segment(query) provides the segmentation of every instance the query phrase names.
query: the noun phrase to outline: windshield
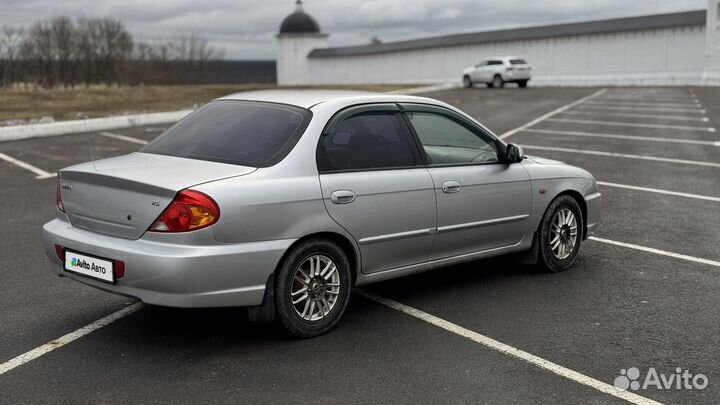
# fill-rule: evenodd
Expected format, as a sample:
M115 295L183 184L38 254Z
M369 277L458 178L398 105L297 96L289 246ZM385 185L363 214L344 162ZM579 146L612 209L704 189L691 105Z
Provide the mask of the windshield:
M143 148L141 152L212 161L255 167L267 167L279 162L287 155L304 131L311 117L310 111L297 107L280 104L226 100L218 100L205 105L179 122L158 138Z

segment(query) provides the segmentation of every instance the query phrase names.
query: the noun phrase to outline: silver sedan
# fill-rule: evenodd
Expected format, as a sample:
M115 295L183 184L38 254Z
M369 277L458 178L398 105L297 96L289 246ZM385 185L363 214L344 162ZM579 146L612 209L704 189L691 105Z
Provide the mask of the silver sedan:
M336 325L344 312L352 287L491 256L517 253L521 260L557 273L573 266L582 241L597 228L602 200L593 176L584 170L555 161L523 155L520 147L504 143L483 125L456 108L430 98L344 91L264 91L237 94L214 100L186 117L137 153L71 166L59 172L57 188L57 218L44 225L45 248L54 273L110 292L135 297L149 304L178 307L246 306L253 322L279 321L290 333L304 338L321 334Z

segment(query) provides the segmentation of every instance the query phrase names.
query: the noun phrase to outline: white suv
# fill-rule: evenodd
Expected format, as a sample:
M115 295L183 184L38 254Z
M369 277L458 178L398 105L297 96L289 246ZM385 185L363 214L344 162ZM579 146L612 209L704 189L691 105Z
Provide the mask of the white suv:
M517 83L521 88L525 88L531 77L530 73L531 67L523 58L511 56L505 56L503 57L493 57L484 59L479 64L463 69L463 85L467 88L471 87L476 83L483 83L490 87L503 87L505 83Z

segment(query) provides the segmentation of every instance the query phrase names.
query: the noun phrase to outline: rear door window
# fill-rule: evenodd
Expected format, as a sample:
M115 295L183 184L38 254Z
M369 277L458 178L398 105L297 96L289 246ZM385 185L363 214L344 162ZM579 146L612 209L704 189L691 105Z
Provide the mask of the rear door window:
M513 65L518 65L527 64L527 62L523 59L511 59L510 62Z
M350 116L335 124L328 133L321 138L318 150L318 168L320 172L368 170L389 168L410 167L419 164L417 156L417 148L403 126L399 113L391 111L372 111Z
M172 127L162 135L139 151L141 152L257 167L270 166L282 160L292 148L303 133L311 118L311 112L302 108L281 104L227 100L218 100L205 105Z

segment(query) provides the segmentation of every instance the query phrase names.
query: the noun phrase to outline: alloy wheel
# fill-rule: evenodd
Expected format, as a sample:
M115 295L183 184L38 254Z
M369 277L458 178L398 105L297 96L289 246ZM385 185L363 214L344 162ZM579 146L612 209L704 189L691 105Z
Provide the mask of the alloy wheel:
M308 257L296 268L293 278L292 286L290 290L290 300L297 315L305 321L314 322L322 320L331 312L337 301L340 291L340 276L336 264L328 256L317 254Z
M577 222L575 215L569 208L562 208L554 214L550 227L550 248L553 254L557 259L561 260L565 259L571 255L574 249L578 239Z

